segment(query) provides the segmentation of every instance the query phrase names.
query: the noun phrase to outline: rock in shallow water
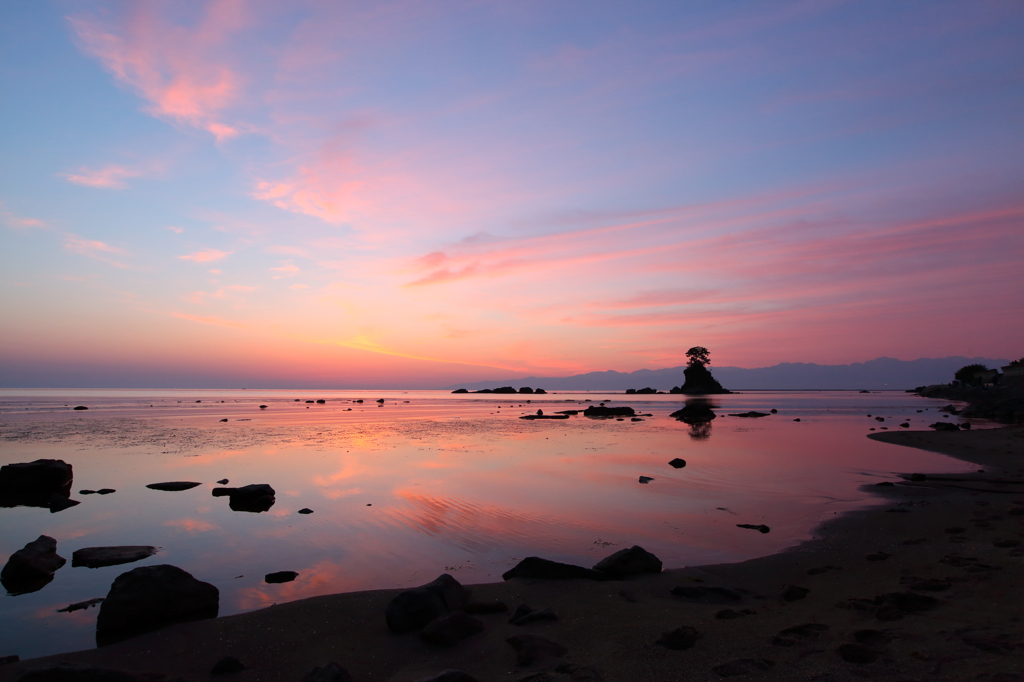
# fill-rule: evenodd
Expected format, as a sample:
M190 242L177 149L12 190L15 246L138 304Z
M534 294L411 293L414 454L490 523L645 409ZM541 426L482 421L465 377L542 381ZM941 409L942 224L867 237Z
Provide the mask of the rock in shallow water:
M147 488L156 490L167 491L183 491L202 485L198 482L176 481L170 482L160 482L146 485Z
M0 573L0 582L10 595L26 594L40 590L52 581L54 572L64 565L67 561L56 553L57 541L52 537L41 535L36 540L29 543L12 555Z
M98 646L104 646L175 623L216 617L219 609L219 590L211 584L199 581L186 571L171 565L157 565L137 568L120 575L115 579L107 596L101 606L97 621L96 641Z
M280 571L265 575L265 583L274 584L284 583L293 581L300 575L294 571Z
M276 491L268 484L252 484L235 488L214 488L211 493L215 497L229 496L229 508L235 511L258 513L268 511L276 502Z
M29 506L50 508L51 511L59 511L79 503L69 499L73 478L73 467L62 460L40 459L32 462L10 464L0 467L0 507Z
M152 546L114 546L112 547L96 547L84 548L74 551L72 558L72 567L78 567L97 568L134 562L148 557L158 552L159 548Z

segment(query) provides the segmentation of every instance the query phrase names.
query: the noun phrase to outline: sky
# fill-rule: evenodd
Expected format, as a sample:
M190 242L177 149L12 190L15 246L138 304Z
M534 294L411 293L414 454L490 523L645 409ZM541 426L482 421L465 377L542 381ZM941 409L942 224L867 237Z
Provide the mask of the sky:
M1013 1L612 2L603 0L394 2L231 0L153 2L4 2L0 12L0 386L432 388L467 380L680 366L690 346L708 346L714 364L756 368L781 362L852 363L879 357L1021 357L1024 317L1024 4Z

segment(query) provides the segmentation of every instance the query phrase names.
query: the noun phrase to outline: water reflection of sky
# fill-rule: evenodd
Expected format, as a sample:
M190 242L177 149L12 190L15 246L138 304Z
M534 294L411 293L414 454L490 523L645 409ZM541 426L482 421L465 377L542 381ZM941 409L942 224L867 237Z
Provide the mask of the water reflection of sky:
M873 502L858 486L912 470L967 471L969 465L937 455L866 440L870 428L896 428L905 418L917 429L939 418L937 402L897 393L752 393L716 397L718 418L695 437L691 426L667 417L683 403L679 396L645 396L640 401L609 393L536 396L454 396L439 392L212 392L87 392L67 397L56 392L0 390L0 463L59 457L74 465L77 506L55 514L35 508L0 509L0 556L2 560L42 533L58 539L58 553L70 561L41 592L4 598L0 619L1 655L33 656L91 647L96 608L69 614L55 611L71 603L105 595L115 576L138 565L172 563L221 589L221 615L332 592L416 585L447 571L464 583L493 582L519 559L532 554L588 566L620 547L639 544L658 555L668 567L737 561L777 551L808 537L819 519ZM269 482L277 491L275 507L263 514L233 512L209 491L224 477L234 485ZM70 567L71 552L84 546L157 545L161 552L136 564L91 569ZM641 422L589 419L579 415L564 421L524 421L520 414L578 408L602 397L654 415ZM195 480L204 485L181 493L154 491L144 485L163 480ZM299 571L295 582L267 586L263 574L281 570ZM780 413L760 419L729 418L728 413L774 408ZM736 528L737 523L769 524L770 535ZM78 489L116 488L116 494L80 496ZM676 456L688 462L677 470L666 464ZM325 397L326 406L294 401ZM74 404L88 404L89 411L70 412Z

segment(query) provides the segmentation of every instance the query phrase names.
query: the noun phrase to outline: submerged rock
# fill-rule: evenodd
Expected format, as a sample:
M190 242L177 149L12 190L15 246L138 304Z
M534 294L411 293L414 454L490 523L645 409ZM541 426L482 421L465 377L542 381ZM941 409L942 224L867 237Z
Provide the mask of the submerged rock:
M770 413L764 413L753 411L749 411L745 413L731 413L728 415L734 417L747 418L758 418L763 417L770 416Z
M397 634L408 632L425 626L436 618L449 612L461 609L468 599L468 592L455 578L448 574L443 574L432 582L400 593L388 604L385 614L388 629Z
M12 554L0 573L0 582L10 595L26 594L40 590L52 581L54 572L64 565L67 561L56 553L57 542L54 538L42 535Z
M56 610L59 613L64 612L69 613L90 608L102 602L105 598L95 598L79 602L73 603L61 609Z
M95 547L83 548L75 551L72 556L72 567L78 567L96 568L133 562L147 558L158 552L159 548L152 546L112 546L110 547Z
M117 576L98 613L96 636L97 646L104 646L176 623L217 617L219 609L219 591L215 586L198 580L186 571L171 565L158 565L137 568Z
M757 525L755 524L736 524L736 527L747 529L757 530L763 534L770 533L770 527L766 525L762 524Z

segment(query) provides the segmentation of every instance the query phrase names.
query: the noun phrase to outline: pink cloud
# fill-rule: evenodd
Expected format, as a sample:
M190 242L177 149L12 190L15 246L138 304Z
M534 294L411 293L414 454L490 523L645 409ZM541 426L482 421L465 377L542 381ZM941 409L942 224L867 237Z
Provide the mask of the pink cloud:
M243 79L219 54L225 41L248 24L247 10L239 0L215 0L208 4L196 26L177 25L160 16L160 5L148 3L130 6L128 15L115 25L94 17L68 17L86 52L98 58L115 77L133 89L148 102L146 111L157 117L170 119L209 131L219 142L250 130L250 125L228 123L223 118L228 108L240 99Z
M113 256L127 256L127 252L122 249L97 240L91 240L70 233L65 235L64 247L70 251L91 258L102 261L120 268L128 268L129 266L113 258Z
M123 189L128 186L123 179L141 176L141 171L135 169L117 165L109 165L101 169L95 170L84 168L77 173L70 173L63 176L72 183L90 187L106 189Z
M193 261L197 263L202 263L220 260L233 253L234 252L226 252L214 249L209 249L202 251L200 251L177 257L181 259Z
M172 316L178 318L209 325L222 326L237 328L246 328L250 325L226 320L212 316L200 316L182 313L172 313Z

